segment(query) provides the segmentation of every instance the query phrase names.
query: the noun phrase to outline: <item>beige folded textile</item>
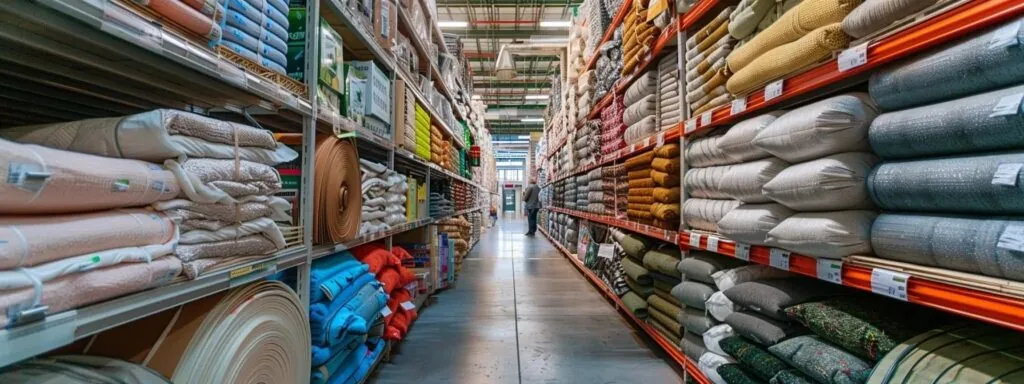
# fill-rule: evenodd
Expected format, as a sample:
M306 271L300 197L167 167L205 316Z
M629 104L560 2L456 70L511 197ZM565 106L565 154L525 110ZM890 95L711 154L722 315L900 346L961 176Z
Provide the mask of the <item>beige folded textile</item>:
M186 245L179 245L175 251L175 255L183 261L187 262L203 258L216 258L237 257L266 255L280 249L274 242L265 236L261 235L250 235L238 239Z
M237 201L233 198L258 195L271 195L278 192L281 187L280 177L276 169L267 165L243 160L239 161L218 159L192 158L180 164L180 175L177 167L178 163L172 160L165 162L172 171L178 174L180 184L184 194L194 201L202 203L211 203L216 202L225 203ZM213 190L204 192L204 188Z
M154 203L153 208L166 214L179 223L182 231L186 231L195 229L216 230L233 223L249 221L259 218L266 217L279 222L291 222L292 220L288 212L291 208L291 203L279 197L267 196L252 196L243 198L236 204L202 204L183 199L177 199Z

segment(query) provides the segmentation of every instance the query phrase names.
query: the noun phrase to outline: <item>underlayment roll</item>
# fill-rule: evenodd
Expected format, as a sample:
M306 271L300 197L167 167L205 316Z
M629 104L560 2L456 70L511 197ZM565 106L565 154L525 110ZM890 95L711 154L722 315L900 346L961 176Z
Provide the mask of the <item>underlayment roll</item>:
M37 358L23 362L5 369L0 375L0 382L9 383L94 383L98 384L129 383L151 384L166 383L173 383L157 373L142 366L121 360L98 356L74 355L61 355Z
M313 241L319 243L342 242L354 238L358 233L360 226L362 201L358 154L356 146L352 141L339 139L327 135L318 137L315 155L315 165L314 216Z
M1024 339L1015 331L985 324L977 324L968 326L954 326L928 331L902 343L878 363L867 380L868 384L897 383L1013 383L1024 382L1024 371L1021 367L1024 360Z
M784 14L778 20L765 30L758 34L751 40L733 51L727 58L729 69L735 73L742 69L765 53L775 48L795 41L821 27L835 23L837 27L844 17L860 4L861 0L806 0Z

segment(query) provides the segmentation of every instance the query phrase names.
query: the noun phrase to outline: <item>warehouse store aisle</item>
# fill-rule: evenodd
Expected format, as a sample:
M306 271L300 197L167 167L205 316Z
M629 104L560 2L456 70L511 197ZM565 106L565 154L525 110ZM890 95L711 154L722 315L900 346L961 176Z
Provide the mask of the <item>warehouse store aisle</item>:
M423 312L391 363L382 367L373 383L614 383L645 382L668 383L681 382L681 374L644 344L644 340L585 279L543 236L525 237L525 221L502 220L498 226L487 231L465 260L456 287L436 296L437 302Z

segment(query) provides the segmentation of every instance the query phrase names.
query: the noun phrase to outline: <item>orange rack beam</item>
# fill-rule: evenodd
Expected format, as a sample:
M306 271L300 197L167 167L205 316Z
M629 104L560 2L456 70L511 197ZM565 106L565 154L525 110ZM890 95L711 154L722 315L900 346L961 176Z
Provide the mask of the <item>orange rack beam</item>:
M613 154L603 156L600 161L594 164L579 167L556 175L554 179L547 184L550 184L562 180L568 177L589 171L599 167L607 165L632 156L638 153L646 151L659 145L659 143L670 143L677 142L683 129L681 124L669 129L648 137L639 143L625 147Z
M602 215L556 207L548 207L550 211L566 214L591 221L597 222L638 233L670 243L677 243L679 232L674 230L669 230L621 219L617 219L611 216Z
M833 59L822 65L784 80L782 95L765 102L763 88L747 96L745 111L731 115L731 105L722 106L713 110L710 124L704 125L699 124L700 117L692 117L691 127L686 135L708 128L722 125L736 121L740 117L750 115L786 100L815 91L853 77L879 68L894 61L923 52L944 43L953 41L981 29L991 27L1024 13L1024 1L1016 0L975 0L966 3L917 25L873 43L867 47L867 63L843 72L839 72L837 60Z
M705 16L707 12L708 12L719 3L719 0L705 0L697 3L686 13L682 17L678 19L678 30L685 31L694 25L699 20Z

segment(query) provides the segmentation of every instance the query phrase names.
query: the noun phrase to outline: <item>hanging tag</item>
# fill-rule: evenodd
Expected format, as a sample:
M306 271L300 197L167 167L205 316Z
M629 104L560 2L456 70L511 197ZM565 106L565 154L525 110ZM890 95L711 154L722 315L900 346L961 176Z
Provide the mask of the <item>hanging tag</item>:
M839 72L844 72L854 68L858 67L867 63L867 41L857 46L844 50L839 54L837 59Z
M735 245L735 257L742 260L746 261L750 261L750 245L748 244L736 242Z
M770 251L770 266L782 270L789 271L790 265L790 258L791 254L790 251L782 250L783 249L772 248Z
M691 119L685 122L684 131L685 134L689 134L695 131L697 127L697 120L695 119Z
M664 132L660 133L659 133L656 138L656 146L659 147L663 146L665 142Z
M998 166L991 181L991 185L1001 185L1013 187L1017 185L1018 176L1024 164L1024 163L1005 163Z
M718 248L719 238L715 236L708 236L706 249L709 251L714 252L718 252Z
M1018 45L1020 42L1018 36L1020 29L1020 20L1007 25L995 31L990 40L988 46L989 49L1004 48Z
M701 235L696 233L691 233L689 239L689 245L691 248L698 249L700 248L700 243Z
M996 104L992 110L990 117L1007 116L1017 115L1019 111L1019 107L1021 106L1022 99L1024 99L1024 93L1018 93L1016 94L1008 95L1001 98Z
M390 309L389 307L385 306L381 309L380 313L381 317L385 317L385 318L389 316L393 313Z
M730 112L731 115L736 115L741 113L745 111L747 107L746 102L746 97L741 97L732 101Z
M614 244L600 244L598 251L597 256L607 259L614 259Z
M705 111L701 116L701 127L705 127L709 126L712 122L712 111Z
M822 280L828 281L837 284L842 285L842 262L838 260L824 259L817 259L817 277Z
M401 303L400 306L407 311L410 311L416 308L416 307L412 302L408 301Z
M769 84L765 87L764 96L765 101L769 101L782 95L783 91L783 84L784 80L778 80Z
M997 248L1005 249L1013 251L1024 252L1024 225L1016 223L1008 225L1003 231L998 239L997 244Z
M905 301L908 301L907 292L907 286L909 279L909 274L892 271L880 268L873 268L871 278L871 287L873 292L879 294Z

